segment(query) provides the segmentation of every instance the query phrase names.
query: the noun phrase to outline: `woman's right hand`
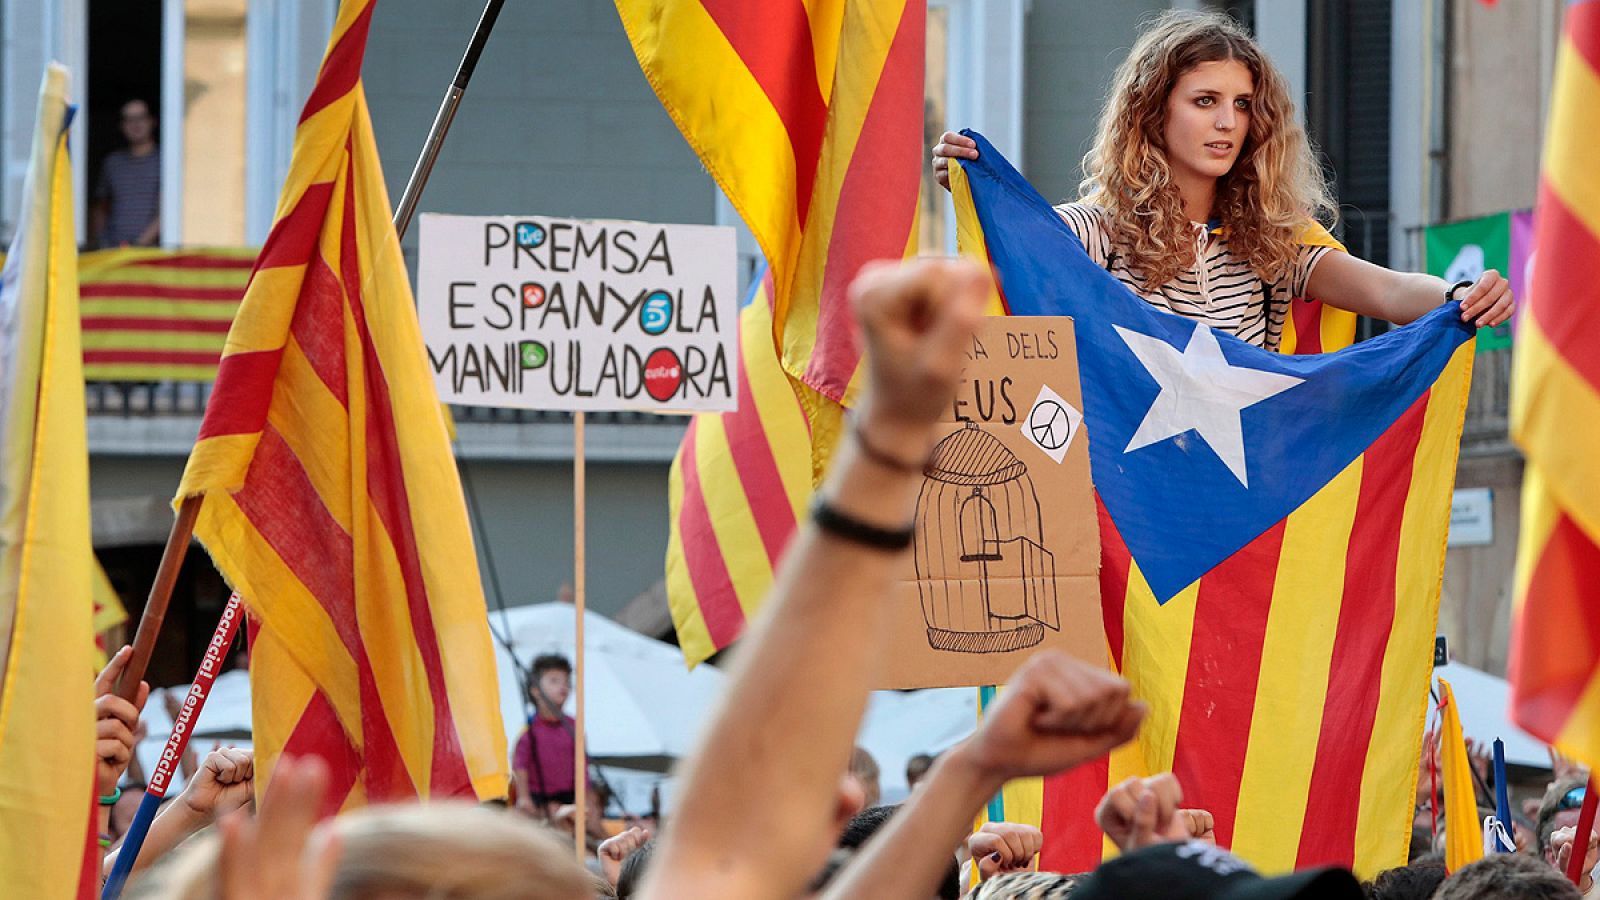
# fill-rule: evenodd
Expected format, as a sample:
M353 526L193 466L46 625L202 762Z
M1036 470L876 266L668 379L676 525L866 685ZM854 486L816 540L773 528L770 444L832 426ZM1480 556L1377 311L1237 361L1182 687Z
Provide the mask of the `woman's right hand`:
M945 190L950 190L949 173L950 159L964 159L975 160L980 157L975 140L955 132L947 131L940 138L939 142L932 149L932 166L935 179Z

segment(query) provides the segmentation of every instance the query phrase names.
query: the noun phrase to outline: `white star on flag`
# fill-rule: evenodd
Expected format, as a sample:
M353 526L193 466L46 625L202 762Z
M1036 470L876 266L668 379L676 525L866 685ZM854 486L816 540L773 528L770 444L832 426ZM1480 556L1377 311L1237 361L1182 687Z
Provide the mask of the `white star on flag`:
M1214 332L1208 327L1198 323L1182 353L1165 341L1117 326L1112 326L1160 387L1159 393L1123 452L1130 452L1194 430L1245 487L1249 487L1241 420L1241 410L1304 382L1303 378L1230 365L1224 358Z

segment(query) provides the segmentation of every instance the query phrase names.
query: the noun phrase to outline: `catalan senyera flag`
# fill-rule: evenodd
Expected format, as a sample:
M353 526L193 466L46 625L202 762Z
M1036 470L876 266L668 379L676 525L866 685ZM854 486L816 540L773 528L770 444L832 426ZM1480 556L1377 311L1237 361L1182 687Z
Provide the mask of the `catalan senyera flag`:
M915 249L918 190L923 154L925 4L919 0L782 0L770 4L741 0L615 0L619 14L643 70L659 99L755 236L771 266L773 286L772 332L784 370L811 390L800 394L826 453L837 427L837 403L851 403L861 357L845 289L865 261L901 257Z
M1513 716L1520 726L1594 767L1600 764L1600 523L1600 469L1594 450L1600 443L1600 167L1595 166L1594 149L1600 138L1600 1L1568 3L1555 71L1535 221L1535 245L1530 286L1519 313L1511 389L1511 433L1526 457L1509 671Z
M1297 357L1268 352L1146 304L1092 262L1055 212L980 135L980 160L962 165L957 210L982 236L1010 315L1073 315L1102 540L1101 590L1109 657L1152 709L1137 741L1098 763L1045 780L1043 868L1073 872L1092 868L1106 851L1091 810L1108 786L1129 775L1173 771L1185 789L1185 802L1215 814L1218 841L1267 871L1338 863L1368 874L1406 859L1456 456L1473 360L1473 330L1448 303L1409 326L1337 352Z
M177 498L204 498L194 531L248 607L252 629L252 677L258 772L268 773L279 754L316 753L328 758L335 774L333 804L421 797L502 797L506 791L508 762L485 607L469 524L439 402L429 372L360 79L373 2L344 0L318 78L304 109L276 219L226 342L217 380Z
M244 294L258 252L257 248L211 248L176 251L153 248L125 248L87 252L79 258L85 377L92 381L213 381L231 322Z
M755 279L741 314L738 409L731 413L695 415L674 459L669 480L670 528L666 578L671 615L687 662L692 667L731 643L752 617L770 587L779 557L804 512L813 486L808 421L776 357L770 337L772 282L770 269Z
M79 325L72 171L67 151L67 72L52 64L45 74L18 230L0 277L0 865L8 894L41 898L92 897L98 886L99 855L92 815L95 805L95 732L91 570L94 564L89 525L88 465Z
M1470 759L1465 743L1459 709L1448 681L1439 678L1441 724L1439 738L1441 770L1445 800L1445 865L1452 872L1483 857L1484 844Z

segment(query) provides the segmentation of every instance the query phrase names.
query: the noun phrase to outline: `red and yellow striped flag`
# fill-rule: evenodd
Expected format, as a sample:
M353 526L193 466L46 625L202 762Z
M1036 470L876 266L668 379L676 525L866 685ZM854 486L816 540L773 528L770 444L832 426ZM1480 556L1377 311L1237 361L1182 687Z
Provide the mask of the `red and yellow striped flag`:
M302 114L278 215L227 340L214 389L178 497L204 497L195 532L231 585L246 598L254 630L252 669L257 764L267 773L280 753L318 752L335 771L335 803L440 796L504 796L508 763L483 595L466 512L441 410L430 376L359 75L373 8L372 0L344 0L315 86Z
M52 64L44 76L18 231L0 278L0 868L7 896L38 898L93 897L98 886L100 855L95 838L95 736L91 575L94 566L89 519L88 466L79 324L72 172L67 149L67 72Z
M1529 291L1519 315L1512 383L1511 431L1526 458L1509 674L1514 719L1525 729L1591 765L1600 765L1600 522L1600 357L1600 170L1593 150L1600 139L1600 0L1575 0L1566 7L1565 31L1555 69L1536 218L1536 240Z
M861 358L845 290L863 263L877 258L899 258L914 250L922 147L925 4L919 0L783 0L758 4L741 0L615 0L620 16L645 74L664 106L752 231L772 268L774 289L772 327L783 369L821 396L801 395L808 408L851 402ZM831 442L832 433L817 433L820 442Z
M84 253L79 260L83 317L85 377L90 380L213 381L227 333L243 295L258 251L252 248L210 248L203 250L176 251L148 248L125 248Z
M697 415L692 421L672 465L669 487L671 532L665 568L671 615L686 659L691 667L729 645L756 611L770 587L779 556L803 514L811 492L811 461L807 420L776 357L769 337L772 285L769 271L757 279L741 317L741 356L737 412Z

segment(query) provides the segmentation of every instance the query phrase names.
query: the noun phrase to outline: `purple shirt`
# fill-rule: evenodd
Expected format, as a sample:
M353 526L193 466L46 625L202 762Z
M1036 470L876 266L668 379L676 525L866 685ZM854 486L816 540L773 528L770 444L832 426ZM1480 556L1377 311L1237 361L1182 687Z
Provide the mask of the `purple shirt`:
M512 763L514 771L524 772L529 792L534 795L551 795L574 791L575 763L574 719L564 716L561 722L551 722L537 716L519 738L514 749Z

